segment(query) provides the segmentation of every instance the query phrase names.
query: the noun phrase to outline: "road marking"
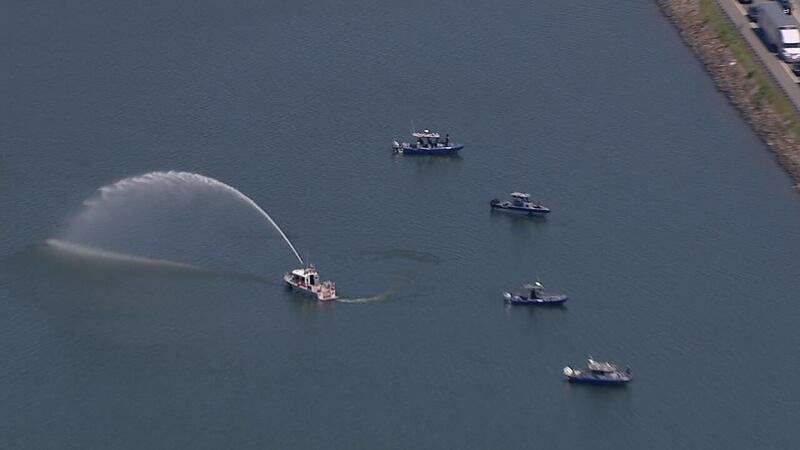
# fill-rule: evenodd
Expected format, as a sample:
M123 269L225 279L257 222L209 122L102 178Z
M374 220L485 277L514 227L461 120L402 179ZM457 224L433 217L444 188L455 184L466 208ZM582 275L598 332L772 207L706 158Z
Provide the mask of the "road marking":
M791 81L792 81L796 84L798 83L798 79L794 74L790 67L789 68L788 64L782 61L779 61L780 66L786 71L789 76Z

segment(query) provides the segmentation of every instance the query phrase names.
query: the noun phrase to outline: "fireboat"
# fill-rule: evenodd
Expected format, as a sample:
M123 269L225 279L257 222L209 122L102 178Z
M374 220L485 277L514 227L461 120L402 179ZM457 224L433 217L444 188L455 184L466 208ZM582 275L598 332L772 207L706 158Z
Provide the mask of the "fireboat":
M319 301L331 301L336 299L336 285L331 281L320 281L319 276L313 264L309 264L307 267L293 270L286 273L283 277L288 286L307 294L315 296Z

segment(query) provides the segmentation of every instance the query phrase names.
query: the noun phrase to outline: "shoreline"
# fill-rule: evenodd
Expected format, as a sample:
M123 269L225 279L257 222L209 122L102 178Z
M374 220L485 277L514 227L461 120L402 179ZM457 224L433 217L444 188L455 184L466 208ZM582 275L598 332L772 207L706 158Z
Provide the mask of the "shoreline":
M775 156L778 162L794 180L794 189L800 190L800 142L791 121L786 119L764 88L765 79L762 73L765 69L762 63L746 44L742 43L755 62L754 67L749 70L739 61L734 50L723 38L703 11L702 0L654 0L665 16L677 29L683 41L698 58L711 77L719 91L723 93ZM744 41L715 0L710 0L713 7L718 9L724 20L735 32L735 38ZM775 84L774 89L781 89L770 77L767 82Z

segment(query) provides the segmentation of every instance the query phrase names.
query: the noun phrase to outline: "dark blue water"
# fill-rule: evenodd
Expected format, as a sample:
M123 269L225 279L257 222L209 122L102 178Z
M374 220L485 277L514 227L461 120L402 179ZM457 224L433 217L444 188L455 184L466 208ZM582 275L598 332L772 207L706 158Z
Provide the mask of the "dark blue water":
M0 95L0 289L0 445L4 448L573 448L791 448L797 441L798 358L800 199L769 153L721 96L652 2L635 0L552 2L263 2L242 0L227 2L9 2L2 5ZM246 204L207 190L156 187L113 206L103 222L71 224L95 189L131 175L172 169L203 173L239 188L271 213L297 246L348 299L372 299L361 303L320 304L289 293L279 283L282 272L299 264L278 235ZM588 354L632 366L637 380L625 389L592 389L563 383L562 366L582 364ZM391 157L388 144L407 135L412 124L444 131L467 145L459 159ZM564 309L504 308L500 292L536 278L572 297ZM202 271L55 251L41 243L51 237L73 238L117 252L167 259L210 269ZM488 201L514 190L528 191L554 210L544 222L489 213Z

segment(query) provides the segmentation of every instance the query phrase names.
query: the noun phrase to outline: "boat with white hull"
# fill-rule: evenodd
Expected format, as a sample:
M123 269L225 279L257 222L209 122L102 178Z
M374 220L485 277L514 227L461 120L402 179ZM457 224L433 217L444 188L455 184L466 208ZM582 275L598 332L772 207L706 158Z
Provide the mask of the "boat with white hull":
M567 366L562 371L569 382L602 385L624 385L631 381L633 378L630 368L623 370L619 369L616 365L608 362L595 360L590 356L588 360L586 369L578 369Z
M321 281L317 272L312 263L307 267L293 270L284 274L284 280L291 289L300 291L306 294L315 296L319 301L331 301L337 299L336 290L336 285L331 281Z
M567 295L559 294L545 294L543 291L543 285L538 281L534 282L536 283L524 285L524 288L530 293L526 294L513 294L509 292L503 292L503 296L506 303L510 304L527 305L560 305L567 301Z
M550 213L550 209L546 207L537 201L531 201L529 193L518 192L514 192L509 195L513 198L509 201L502 201L498 199L491 200L490 205L493 210L496 209L524 213L530 215L536 215L541 216Z

